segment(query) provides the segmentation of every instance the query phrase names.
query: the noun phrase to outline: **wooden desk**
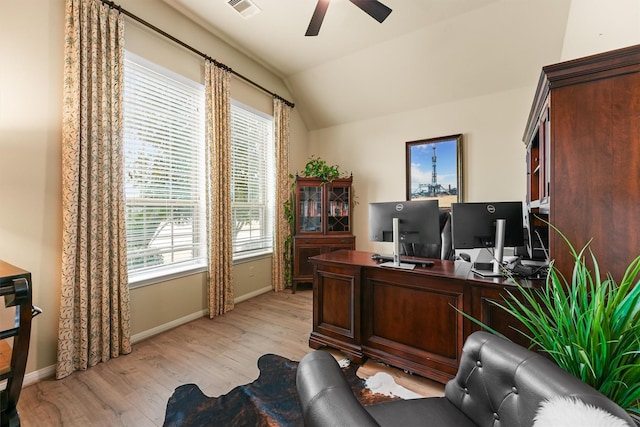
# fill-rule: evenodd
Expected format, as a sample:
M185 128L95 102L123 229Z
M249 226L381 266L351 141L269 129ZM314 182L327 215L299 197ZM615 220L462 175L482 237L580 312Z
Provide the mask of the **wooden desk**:
M454 307L480 320L518 342L527 345L518 333L509 328L510 323L517 326L515 320L491 304L491 300L500 299L505 287L511 286L503 279L485 279L470 272L470 263L436 260L433 267L408 270L380 267L369 252L342 250L309 258L314 270L313 295L313 329L308 343L313 349L327 346L340 349L357 363L368 357L444 383L453 377L457 371L463 344L468 335L479 328L476 324L464 318Z

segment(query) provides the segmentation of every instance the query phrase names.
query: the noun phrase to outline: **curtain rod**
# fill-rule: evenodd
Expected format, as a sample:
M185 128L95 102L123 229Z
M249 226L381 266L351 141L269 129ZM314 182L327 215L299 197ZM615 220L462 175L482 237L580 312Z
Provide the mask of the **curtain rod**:
M222 63L216 60L169 34L161 29L126 10L112 1L106 0L100 0L101 2L145 26L167 38L175 43L200 56L207 60L212 61L215 65L228 71L237 77L254 86L275 98L280 100L293 109L295 104L280 96L274 93Z

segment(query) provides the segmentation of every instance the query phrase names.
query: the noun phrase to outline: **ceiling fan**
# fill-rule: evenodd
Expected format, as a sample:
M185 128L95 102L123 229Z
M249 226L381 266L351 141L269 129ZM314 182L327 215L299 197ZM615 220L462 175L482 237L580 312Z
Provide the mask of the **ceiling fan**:
M382 23L393 10L376 0L348 0L379 22ZM318 0L317 4L306 32L304 36L317 36L328 7L331 0Z

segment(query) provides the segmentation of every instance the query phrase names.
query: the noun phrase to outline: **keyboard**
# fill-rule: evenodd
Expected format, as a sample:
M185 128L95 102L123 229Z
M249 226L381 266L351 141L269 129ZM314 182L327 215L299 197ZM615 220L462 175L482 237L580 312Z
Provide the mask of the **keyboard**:
M400 263L405 264L410 264L419 266L424 267L431 267L435 265L435 262L427 259L409 258L400 256ZM393 262L393 255L386 255L374 254L371 259L384 262Z

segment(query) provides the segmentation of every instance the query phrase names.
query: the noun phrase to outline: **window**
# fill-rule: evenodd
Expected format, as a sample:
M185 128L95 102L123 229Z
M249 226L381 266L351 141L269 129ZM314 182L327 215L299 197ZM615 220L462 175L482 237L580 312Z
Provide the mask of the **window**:
M204 88L201 84L191 81L127 52L125 57L124 116L124 170L127 243L127 258L130 283L141 284L206 267L206 229L204 209L204 141L205 137ZM234 260L272 252L275 185L274 162L273 118L233 100L231 108L231 188L233 239L232 243Z
M250 108L233 100L231 107L231 186L233 249L234 259L271 252L273 239L275 184L274 161L273 118Z
M124 68L124 169L127 245L127 258L130 283L141 283L161 276L166 277L206 266L206 252L204 202L204 87L127 52Z

